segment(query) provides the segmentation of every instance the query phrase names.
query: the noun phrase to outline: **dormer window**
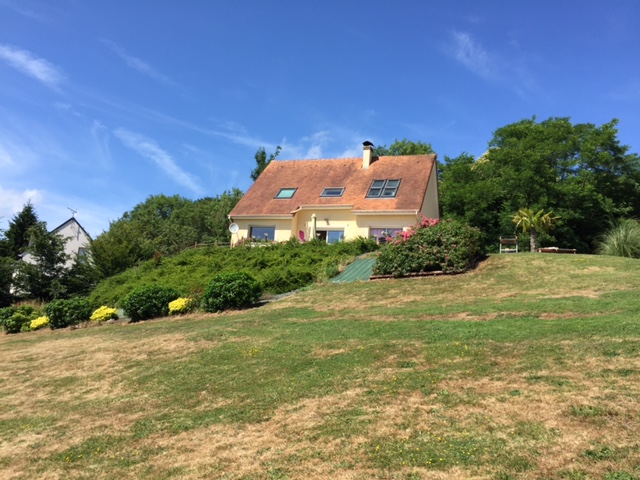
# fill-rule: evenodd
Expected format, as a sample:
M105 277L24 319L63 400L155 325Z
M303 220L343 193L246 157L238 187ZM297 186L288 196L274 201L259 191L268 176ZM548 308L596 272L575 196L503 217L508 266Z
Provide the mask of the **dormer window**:
M278 199L289 199L293 197L297 189L298 188L281 188L275 198Z
M371 185L366 197L369 198L393 198L396 196L400 183L400 179L386 179L384 180L374 180Z
M343 187L327 187L329 188L324 188L320 196L323 197L340 197L343 195L345 188Z

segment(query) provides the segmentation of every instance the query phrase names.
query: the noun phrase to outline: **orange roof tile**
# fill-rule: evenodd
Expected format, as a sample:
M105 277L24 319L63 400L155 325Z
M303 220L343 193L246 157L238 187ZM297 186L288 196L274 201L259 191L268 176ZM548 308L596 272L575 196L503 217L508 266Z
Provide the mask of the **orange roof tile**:
M230 217L252 216L291 215L301 207L315 206L350 207L355 213L373 211L417 211L421 209L436 156L432 155L388 156L374 158L368 169L362 169L362 158L272 161L232 211ZM400 179L400 185L395 198L365 198L373 180ZM345 187L342 197L321 197L322 190L328 187ZM279 199L275 198L281 188L298 188L291 199Z

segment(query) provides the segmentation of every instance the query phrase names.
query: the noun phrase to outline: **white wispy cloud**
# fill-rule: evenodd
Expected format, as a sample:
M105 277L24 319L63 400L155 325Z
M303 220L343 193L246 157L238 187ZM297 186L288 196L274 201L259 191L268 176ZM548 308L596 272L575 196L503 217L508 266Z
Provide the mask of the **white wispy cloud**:
M334 158L350 158L362 156L362 141L367 140L376 141L373 136L364 133L335 125L327 129L323 129L297 139L291 140L284 137L280 143L282 149L282 153L279 158L290 159L311 159Z
M29 189L21 191L10 189L5 189L0 184L0 229L2 225L6 225L13 215L21 211L25 204L29 201L35 205L41 201L43 197L43 193L41 191L34 189Z
M109 141L109 132L106 126L97 120L94 120L90 129L91 135L100 159L101 159L101 164L105 169L112 165Z
M133 150L142 156L151 160L174 180L178 183L198 194L202 194L203 190L192 177L178 166L170 154L164 150L153 140L148 138L143 135L120 128L114 132L124 145Z
M142 74L147 76L164 85L172 86L176 84L169 77L162 73L146 62L136 57L129 54L121 47L115 43L109 40L103 39L102 42L106 45L127 64L126 65Z
M60 69L48 61L35 55L27 50L22 49L14 46L4 44L0 44L0 59L10 66L39 81L48 87L57 90L64 79L64 75Z
M475 74L486 79L495 79L499 76L497 66L495 60L483 46L472 38L469 33L453 31L453 37L454 43L452 51L455 59Z
M5 147L0 143L0 166L6 168L14 165L14 162L11 156Z

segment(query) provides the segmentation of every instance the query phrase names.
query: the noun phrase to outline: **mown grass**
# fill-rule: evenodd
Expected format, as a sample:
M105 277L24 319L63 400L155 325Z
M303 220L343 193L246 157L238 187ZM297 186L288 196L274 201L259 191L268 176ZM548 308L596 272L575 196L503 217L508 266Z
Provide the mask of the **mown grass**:
M318 286L252 311L163 319L134 325L118 324L72 331L35 332L0 338L0 467L5 478L222 478L230 479L311 478L361 479L476 478L627 479L640 477L640 383L640 272L637 260L610 257L521 254L493 256L468 275Z

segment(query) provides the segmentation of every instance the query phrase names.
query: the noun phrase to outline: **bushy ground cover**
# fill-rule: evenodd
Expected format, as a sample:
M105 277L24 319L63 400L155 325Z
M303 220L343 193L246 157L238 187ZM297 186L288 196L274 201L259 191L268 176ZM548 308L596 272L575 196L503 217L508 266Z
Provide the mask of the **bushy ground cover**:
M81 478L368 479L475 478L498 479L631 479L640 477L640 313L638 260L603 256L520 254L492 256L471 272L461 275L335 285L322 284L254 310L220 314L201 314L137 324L113 324L73 331L45 330L0 338L3 366L0 373L0 469L7 478Z
M126 295L137 287L154 284L170 287L178 291L181 296L194 298L201 295L214 276L219 273L240 272L247 272L257 279L266 293L277 294L291 291L331 277L337 274L340 268L359 255L377 249L375 243L362 239L330 245L320 242L273 244L265 244L261 246L240 246L232 249L220 247L209 247L187 250L174 257L164 257L159 263L150 261L101 282L91 294L90 299L94 306L119 304Z

